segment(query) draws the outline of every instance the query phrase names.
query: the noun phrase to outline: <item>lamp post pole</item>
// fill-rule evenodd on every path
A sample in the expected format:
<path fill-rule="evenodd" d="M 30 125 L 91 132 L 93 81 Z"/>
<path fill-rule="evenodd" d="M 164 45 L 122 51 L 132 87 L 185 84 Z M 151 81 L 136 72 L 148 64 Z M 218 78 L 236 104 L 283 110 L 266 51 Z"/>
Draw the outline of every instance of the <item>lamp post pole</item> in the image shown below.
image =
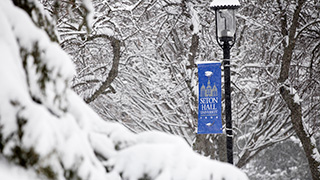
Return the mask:
<path fill-rule="evenodd" d="M 233 164 L 233 138 L 232 123 L 231 104 L 231 94 L 230 67 L 230 50 L 231 48 L 228 40 L 224 40 L 223 43 L 223 51 L 224 71 L 224 76 L 225 96 L 225 107 L 226 127 L 226 143 L 227 155 L 227 159 L 228 163 Z"/>
<path fill-rule="evenodd" d="M 214 0 L 210 5 L 213 10 L 215 10 L 216 30 L 216 39 L 219 45 L 223 50 L 224 74 L 225 98 L 225 114 L 226 120 L 225 118 L 226 124 L 225 128 L 226 130 L 226 138 L 227 160 L 228 163 L 233 164 L 233 131 L 232 126 L 231 103 L 231 91 L 230 55 L 230 51 L 231 47 L 235 44 L 236 36 L 236 27 L 235 10 L 239 8 L 240 4 L 239 0 L 228 0 L 230 1 L 222 0 Z"/>

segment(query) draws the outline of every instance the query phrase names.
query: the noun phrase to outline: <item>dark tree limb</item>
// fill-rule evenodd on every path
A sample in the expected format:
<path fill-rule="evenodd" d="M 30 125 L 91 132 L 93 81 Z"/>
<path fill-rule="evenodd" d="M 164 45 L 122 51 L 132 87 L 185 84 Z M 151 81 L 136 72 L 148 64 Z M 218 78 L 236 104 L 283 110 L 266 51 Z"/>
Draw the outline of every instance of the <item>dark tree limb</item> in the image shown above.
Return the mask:
<path fill-rule="evenodd" d="M 101 86 L 92 93 L 89 97 L 85 98 L 85 102 L 88 103 L 90 103 L 97 99 L 99 95 L 104 94 L 105 90 L 111 86 L 111 84 L 117 76 L 118 75 L 118 71 L 120 59 L 120 45 L 121 41 L 115 38 L 115 37 L 103 35 L 100 35 L 98 36 L 91 37 L 87 40 L 90 40 L 94 38 L 103 37 L 107 38 L 110 40 L 112 48 L 113 48 L 113 61 L 111 69 L 108 74 L 108 75 L 105 80 L 106 81 L 103 81 Z"/>
<path fill-rule="evenodd" d="M 289 72 L 292 59 L 293 53 L 296 43 L 295 35 L 296 35 L 298 25 L 299 15 L 303 6 L 306 1 L 304 0 L 299 0 L 293 15 L 292 22 L 291 26 L 289 27 L 288 38 L 288 44 L 284 45 L 284 50 L 281 62 L 281 66 L 280 75 L 277 81 L 282 84 L 279 90 L 281 95 L 287 106 L 291 112 L 291 122 L 296 133 L 301 142 L 308 161 L 313 180 L 320 180 L 320 163 L 317 159 L 316 152 L 320 153 L 319 152 L 316 147 L 315 142 L 312 142 L 312 136 L 305 130 L 302 114 L 302 108 L 300 102 L 295 102 L 294 97 L 295 94 L 291 94 L 290 91 L 286 85 L 284 85 L 288 83 L 286 82 L 289 78 Z M 282 28 L 286 28 L 283 25 Z"/>

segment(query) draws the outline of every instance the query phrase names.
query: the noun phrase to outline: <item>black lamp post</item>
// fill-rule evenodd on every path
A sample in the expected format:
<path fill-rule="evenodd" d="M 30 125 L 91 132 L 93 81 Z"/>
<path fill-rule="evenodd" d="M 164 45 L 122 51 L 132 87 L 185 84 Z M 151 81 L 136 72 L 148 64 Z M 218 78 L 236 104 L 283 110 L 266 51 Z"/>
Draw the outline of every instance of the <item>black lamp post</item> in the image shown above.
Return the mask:
<path fill-rule="evenodd" d="M 228 163 L 233 164 L 233 133 L 232 126 L 231 103 L 231 93 L 230 70 L 230 48 L 234 45 L 236 38 L 236 25 L 235 12 L 240 6 L 239 0 L 215 0 L 209 5 L 215 11 L 216 29 L 216 39 L 219 45 L 223 49 L 224 69 L 225 96 L 225 104 L 226 126 L 226 135 L 227 157 Z"/>

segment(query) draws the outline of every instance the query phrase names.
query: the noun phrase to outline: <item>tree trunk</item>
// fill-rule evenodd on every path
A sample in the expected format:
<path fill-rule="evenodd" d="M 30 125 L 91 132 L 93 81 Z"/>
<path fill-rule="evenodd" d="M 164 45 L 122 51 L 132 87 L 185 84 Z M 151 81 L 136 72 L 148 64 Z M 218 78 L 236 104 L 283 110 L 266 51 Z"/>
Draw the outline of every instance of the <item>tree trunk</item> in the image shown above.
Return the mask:
<path fill-rule="evenodd" d="M 316 157 L 320 158 L 319 153 L 319 151 L 317 150 L 315 142 L 312 136 L 306 132 L 302 116 L 302 110 L 301 105 L 294 101 L 294 95 L 290 94 L 290 90 L 286 89 L 285 87 L 281 87 L 280 89 L 280 93 L 283 98 L 291 111 L 291 121 L 293 125 L 295 131 L 302 144 L 305 153 L 308 160 L 309 166 L 313 179 L 314 180 L 320 180 L 320 163 L 318 158 Z"/>
<path fill-rule="evenodd" d="M 298 26 L 299 15 L 304 4 L 306 0 L 299 0 L 293 15 L 292 23 L 290 27 L 288 32 L 284 31 L 286 27 L 284 22 L 282 26 L 282 30 L 284 36 L 288 33 L 288 43 L 284 42 L 284 50 L 281 62 L 281 68 L 279 77 L 278 81 L 281 85 L 280 89 L 280 93 L 287 106 L 291 112 L 291 122 L 296 133 L 301 142 L 308 161 L 313 180 L 320 180 L 320 162 L 319 151 L 317 150 L 315 142 L 312 136 L 308 134 L 305 128 L 302 115 L 302 110 L 300 102 L 296 102 L 294 99 L 295 94 L 291 93 L 287 83 L 289 80 L 290 68 L 293 54 L 296 42 L 295 36 L 296 34 L 296 30 Z"/>

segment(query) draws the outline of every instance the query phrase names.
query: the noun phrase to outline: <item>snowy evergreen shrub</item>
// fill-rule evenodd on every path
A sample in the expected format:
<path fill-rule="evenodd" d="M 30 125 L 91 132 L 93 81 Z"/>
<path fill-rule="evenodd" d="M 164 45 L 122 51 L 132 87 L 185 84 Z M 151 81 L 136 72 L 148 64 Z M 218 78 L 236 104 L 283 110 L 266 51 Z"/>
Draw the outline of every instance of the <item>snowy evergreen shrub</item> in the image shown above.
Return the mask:
<path fill-rule="evenodd" d="M 2 86 L 0 93 L 0 179 L 11 180 L 15 179 L 24 180 L 46 179 L 63 180 L 96 180 L 119 179 L 205 179 L 246 180 L 247 176 L 238 169 L 230 165 L 209 160 L 193 152 L 184 140 L 178 137 L 158 132 L 149 132 L 134 134 L 119 124 L 105 122 L 92 111 L 87 104 L 72 91 L 69 84 L 75 72 L 73 65 L 69 57 L 52 38 L 48 36 L 48 30 L 41 29 L 42 23 L 34 16 L 39 16 L 40 9 L 33 11 L 41 6 L 34 6 L 28 13 L 17 7 L 9 0 L 1 0 L 0 5 L 0 64 L 0 82 Z M 24 2 L 23 6 L 29 3 L 37 5 L 36 0 L 20 1 Z M 83 0 L 86 7 L 89 1 Z"/>

